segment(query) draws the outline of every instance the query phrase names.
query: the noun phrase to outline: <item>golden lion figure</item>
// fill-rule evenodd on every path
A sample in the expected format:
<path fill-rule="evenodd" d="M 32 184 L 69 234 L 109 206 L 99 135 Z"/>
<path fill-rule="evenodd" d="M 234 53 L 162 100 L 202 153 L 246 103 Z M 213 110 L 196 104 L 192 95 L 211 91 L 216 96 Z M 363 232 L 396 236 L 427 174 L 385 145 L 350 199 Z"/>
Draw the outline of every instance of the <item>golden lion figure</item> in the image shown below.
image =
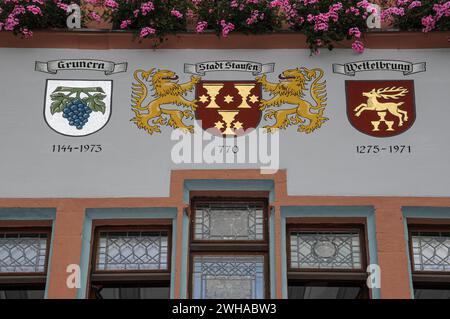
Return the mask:
<path fill-rule="evenodd" d="M 302 67 L 303 68 L 290 69 L 283 72 L 279 75 L 280 83 L 274 83 L 268 82 L 265 75 L 256 78 L 256 81 L 262 84 L 264 90 L 271 93 L 274 97 L 268 100 L 261 100 L 260 110 L 265 110 L 266 108 L 277 107 L 283 104 L 290 104 L 294 106 L 293 108 L 282 109 L 278 110 L 268 110 L 264 116 L 264 119 L 275 118 L 275 124 L 263 127 L 269 132 L 273 132 L 278 129 L 284 129 L 291 125 L 298 125 L 298 132 L 310 133 L 321 126 L 328 118 L 322 116 L 325 109 L 326 103 L 325 81 L 320 82 L 323 77 L 323 70 L 317 68 L 312 70 Z M 310 88 L 310 94 L 315 103 L 315 106 L 303 99 L 306 86 L 308 81 L 312 81 Z M 308 120 L 307 125 L 304 119 Z"/>
<path fill-rule="evenodd" d="M 132 109 L 135 113 L 135 117 L 131 119 L 139 128 L 144 129 L 150 134 L 157 132 L 161 132 L 160 125 L 170 126 L 174 128 L 179 128 L 186 131 L 193 132 L 193 125 L 188 126 L 183 122 L 183 118 L 194 118 L 193 112 L 196 107 L 196 100 L 190 101 L 182 96 L 193 89 L 195 84 L 200 81 L 200 77 L 192 76 L 191 81 L 182 84 L 178 84 L 178 76 L 174 72 L 167 70 L 156 70 L 153 68 L 147 71 L 139 69 L 134 72 L 134 79 L 138 82 L 132 84 Z M 154 99 L 144 106 L 142 105 L 148 95 L 148 89 L 143 80 L 149 81 L 149 77 L 154 91 L 153 95 Z M 163 108 L 162 105 L 175 105 L 190 108 L 190 110 L 183 110 Z M 138 78 L 140 73 L 142 79 Z M 153 125 L 149 124 L 150 119 Z"/>

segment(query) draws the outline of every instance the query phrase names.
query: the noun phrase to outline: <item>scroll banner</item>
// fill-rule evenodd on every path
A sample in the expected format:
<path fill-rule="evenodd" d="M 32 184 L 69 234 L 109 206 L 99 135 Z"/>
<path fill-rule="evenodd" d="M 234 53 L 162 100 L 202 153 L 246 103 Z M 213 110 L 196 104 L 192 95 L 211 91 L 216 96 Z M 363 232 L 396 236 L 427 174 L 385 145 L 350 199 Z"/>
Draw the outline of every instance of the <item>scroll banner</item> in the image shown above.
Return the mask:
<path fill-rule="evenodd" d="M 403 72 L 404 76 L 412 74 L 426 71 L 426 62 L 417 63 L 413 63 L 405 61 L 389 60 L 369 60 L 367 61 L 362 61 L 354 62 L 343 64 L 333 64 L 333 73 L 341 74 L 349 76 L 355 76 L 356 72 L 373 71 L 392 71 Z"/>
<path fill-rule="evenodd" d="M 116 63 L 109 61 L 96 60 L 84 59 L 72 59 L 68 60 L 55 60 L 47 62 L 43 62 L 35 61 L 35 71 L 53 74 L 57 74 L 58 71 L 63 70 L 85 70 L 98 71 L 105 72 L 105 75 L 110 75 L 112 74 L 126 72 L 127 70 L 127 62 L 120 63 Z"/>
<path fill-rule="evenodd" d="M 275 63 L 262 64 L 257 62 L 243 61 L 224 60 L 222 61 L 217 61 L 203 62 L 195 64 L 184 64 L 184 72 L 187 73 L 203 76 L 208 72 L 221 71 L 230 71 L 251 72 L 253 76 L 255 76 L 266 73 L 270 73 L 274 72 Z"/>

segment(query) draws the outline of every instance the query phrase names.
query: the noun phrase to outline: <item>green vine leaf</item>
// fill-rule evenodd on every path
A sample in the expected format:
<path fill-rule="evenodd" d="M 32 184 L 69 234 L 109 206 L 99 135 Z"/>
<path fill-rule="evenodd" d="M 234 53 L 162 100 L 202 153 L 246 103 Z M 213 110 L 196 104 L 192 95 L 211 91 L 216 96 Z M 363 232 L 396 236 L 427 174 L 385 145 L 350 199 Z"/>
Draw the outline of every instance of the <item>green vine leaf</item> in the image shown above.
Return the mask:
<path fill-rule="evenodd" d="M 74 99 L 68 96 L 70 95 L 66 95 L 62 93 L 56 93 L 55 94 L 56 90 L 50 95 L 52 102 L 50 107 L 50 111 L 52 115 L 56 113 L 64 112 L 63 111 L 64 109 L 67 105 L 69 103 Z"/>
<path fill-rule="evenodd" d="M 96 112 L 100 112 L 104 114 L 106 110 L 106 105 L 104 101 L 103 101 L 106 96 L 106 95 L 100 93 L 96 93 L 96 94 L 83 98 L 83 100 L 92 110 Z"/>
<path fill-rule="evenodd" d="M 56 89 L 52 92 L 54 93 L 64 91 L 64 88 L 60 86 L 56 87 Z"/>

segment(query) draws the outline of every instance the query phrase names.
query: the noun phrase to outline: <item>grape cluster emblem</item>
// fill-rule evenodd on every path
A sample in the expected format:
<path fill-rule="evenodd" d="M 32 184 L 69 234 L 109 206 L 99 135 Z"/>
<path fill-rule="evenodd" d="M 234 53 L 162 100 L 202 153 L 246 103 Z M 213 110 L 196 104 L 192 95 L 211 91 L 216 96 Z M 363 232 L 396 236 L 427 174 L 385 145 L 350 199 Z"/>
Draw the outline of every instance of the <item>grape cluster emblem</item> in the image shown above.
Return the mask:
<path fill-rule="evenodd" d="M 84 126 L 88 123 L 91 112 L 100 112 L 105 114 L 106 106 L 104 100 L 106 96 L 104 90 L 100 87 L 89 88 L 61 87 L 57 87 L 51 95 L 52 105 L 51 103 L 50 110 L 52 115 L 62 112 L 62 117 L 66 119 L 69 125 L 75 127 L 79 130 L 82 130 Z"/>
<path fill-rule="evenodd" d="M 109 80 L 71 80 L 49 79 L 47 81 L 44 106 L 44 117 L 49 127 L 58 133 L 68 136 L 86 136 L 95 133 L 104 127 L 108 122 L 111 116 L 112 108 L 112 90 L 113 82 Z"/>

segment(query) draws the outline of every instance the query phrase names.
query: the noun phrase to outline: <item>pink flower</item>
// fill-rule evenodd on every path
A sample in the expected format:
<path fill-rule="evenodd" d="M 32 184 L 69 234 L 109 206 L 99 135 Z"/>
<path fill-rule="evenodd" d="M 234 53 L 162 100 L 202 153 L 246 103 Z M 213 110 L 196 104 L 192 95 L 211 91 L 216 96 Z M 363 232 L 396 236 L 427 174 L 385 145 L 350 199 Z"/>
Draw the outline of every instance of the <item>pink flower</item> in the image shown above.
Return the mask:
<path fill-rule="evenodd" d="M 352 47 L 353 51 L 360 54 L 364 52 L 365 48 L 364 49 L 364 45 L 361 41 L 357 40 L 353 42 Z"/>
<path fill-rule="evenodd" d="M 155 34 L 156 32 L 157 31 L 153 28 L 149 27 L 145 27 L 141 29 L 140 33 L 140 37 L 143 38 L 147 37 L 149 35 Z"/>
<path fill-rule="evenodd" d="M 33 36 L 33 32 L 29 30 L 26 28 L 25 28 L 21 30 L 21 32 L 24 38 L 27 39 L 32 37 Z"/>
<path fill-rule="evenodd" d="M 180 19 L 181 18 L 183 17 L 183 14 L 177 10 L 176 9 L 172 9 L 171 11 L 171 15 L 176 17 Z"/>
<path fill-rule="evenodd" d="M 140 8 L 142 15 L 146 16 L 147 14 L 155 9 L 153 2 L 150 1 L 142 4 L 141 3 L 141 8 Z M 135 11 L 135 13 L 135 18 L 137 15 Z"/>
<path fill-rule="evenodd" d="M 344 12 L 347 14 L 351 14 L 357 16 L 361 15 L 360 14 L 360 10 L 352 6 L 353 7 L 351 7 Z"/>
<path fill-rule="evenodd" d="M 125 29 L 130 25 L 132 24 L 132 21 L 130 20 L 123 20 L 120 25 L 121 30 L 122 29 Z"/>
<path fill-rule="evenodd" d="M 64 3 L 61 3 L 59 0 L 56 4 L 59 8 L 66 12 L 68 8 L 68 5 Z"/>
<path fill-rule="evenodd" d="M 223 37 L 227 37 L 230 32 L 234 30 L 235 27 L 233 23 L 228 23 L 224 20 L 222 20 L 221 19 L 220 24 L 222 27 L 222 35 Z"/>
<path fill-rule="evenodd" d="M 316 22 L 316 24 L 314 26 L 314 30 L 317 31 L 328 31 L 329 27 L 328 23 L 327 22 L 323 22 L 319 21 L 320 22 Z"/>
<path fill-rule="evenodd" d="M 443 16 L 448 17 L 450 16 L 450 1 L 447 1 L 447 2 L 440 4 L 435 4 L 433 5 L 433 9 L 436 13 L 435 21 L 439 21 Z"/>
<path fill-rule="evenodd" d="M 269 5 L 270 8 L 279 7 L 283 6 L 283 3 L 279 0 L 274 0 L 270 2 Z"/>
<path fill-rule="evenodd" d="M 416 7 L 421 7 L 422 5 L 421 1 L 414 1 L 410 3 L 408 7 L 409 10 L 410 8 L 410 10 Z"/>
<path fill-rule="evenodd" d="M 19 20 L 16 17 L 9 15 L 4 24 L 4 30 L 8 31 L 12 31 L 16 25 L 17 26 L 19 24 Z"/>
<path fill-rule="evenodd" d="M 206 21 L 201 21 L 197 23 L 196 27 L 196 31 L 197 33 L 201 33 L 207 28 L 208 24 Z"/>
<path fill-rule="evenodd" d="M 116 8 L 119 6 L 117 2 L 113 0 L 106 0 L 104 4 L 107 7 L 115 9 Z"/>
<path fill-rule="evenodd" d="M 381 14 L 381 18 L 384 22 L 385 21 L 391 16 L 403 16 L 405 15 L 405 11 L 404 8 L 395 7 L 391 7 L 385 10 L 382 10 Z"/>
<path fill-rule="evenodd" d="M 424 27 L 422 31 L 424 32 L 428 32 L 434 29 L 435 27 L 436 20 L 432 17 L 434 16 L 429 15 L 427 16 L 422 18 L 421 22 Z"/>
<path fill-rule="evenodd" d="M 349 35 L 352 36 L 353 36 L 354 34 L 355 38 L 359 38 L 361 37 L 361 33 L 359 29 L 356 27 L 352 27 L 354 28 L 350 28 L 348 32 Z"/>
<path fill-rule="evenodd" d="M 259 11 L 257 10 L 252 10 L 251 15 L 250 17 L 246 19 L 246 24 L 249 25 L 254 24 L 258 19 L 259 15 Z"/>
<path fill-rule="evenodd" d="M 100 15 L 95 12 L 91 12 L 90 14 L 89 12 L 89 17 L 95 21 L 98 22 L 102 21 L 101 20 L 101 19 Z"/>
<path fill-rule="evenodd" d="M 367 0 L 363 0 L 357 3 L 357 7 L 359 7 L 365 9 L 366 9 L 371 6 L 371 2 L 370 4 Z"/>
<path fill-rule="evenodd" d="M 34 14 L 35 15 L 42 15 L 41 9 L 38 7 L 34 5 L 28 5 L 26 8 L 28 9 L 26 10 Z"/>

